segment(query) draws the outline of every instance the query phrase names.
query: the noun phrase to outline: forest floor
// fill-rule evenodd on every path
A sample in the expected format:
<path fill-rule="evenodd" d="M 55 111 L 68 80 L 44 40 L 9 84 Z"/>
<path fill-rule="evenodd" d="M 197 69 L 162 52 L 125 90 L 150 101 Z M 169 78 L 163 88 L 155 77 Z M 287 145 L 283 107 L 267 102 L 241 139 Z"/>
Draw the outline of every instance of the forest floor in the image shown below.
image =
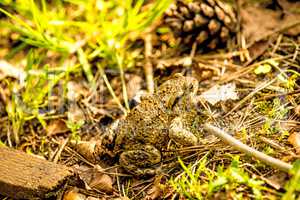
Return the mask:
<path fill-rule="evenodd" d="M 164 26 L 165 12 L 172 0 L 152 1 L 105 1 L 99 0 L 83 1 L 75 0 L 35 1 L 31 0 L 17 1 L 4 0 L 0 3 L 0 146 L 7 146 L 50 161 L 72 167 L 77 171 L 83 184 L 66 185 L 58 190 L 57 199 L 248 199 L 300 199 L 300 145 L 300 2 L 284 0 L 273 1 L 269 0 L 254 1 L 250 0 L 228 1 L 236 13 L 236 29 L 234 35 L 220 48 L 207 49 L 197 43 L 183 44 L 183 39 Z M 148 177 L 137 177 L 122 168 L 118 162 L 118 155 L 111 157 L 98 155 L 102 137 L 117 119 L 125 119 L 130 111 L 139 101 L 138 97 L 143 93 L 155 93 L 157 86 L 174 77 L 176 73 L 196 78 L 199 83 L 198 94 L 203 112 L 207 118 L 202 123 L 209 121 L 246 145 L 292 166 L 289 171 L 267 164 L 263 161 L 240 150 L 226 141 L 203 130 L 199 145 L 172 149 L 168 158 L 157 164 L 161 169 L 161 173 Z M 1 199 L 11 199 L 1 195 Z"/>

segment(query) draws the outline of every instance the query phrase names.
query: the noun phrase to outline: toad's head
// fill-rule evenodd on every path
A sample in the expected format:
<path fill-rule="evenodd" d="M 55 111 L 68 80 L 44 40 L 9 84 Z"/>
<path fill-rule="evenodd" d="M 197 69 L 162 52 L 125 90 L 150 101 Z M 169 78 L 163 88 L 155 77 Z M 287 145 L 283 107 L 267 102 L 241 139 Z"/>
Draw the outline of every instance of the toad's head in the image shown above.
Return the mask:
<path fill-rule="evenodd" d="M 198 88 L 198 80 L 192 77 L 186 77 L 178 73 L 179 74 L 175 74 L 173 78 L 165 82 L 160 86 L 156 92 L 158 96 L 164 103 L 167 108 L 172 108 L 178 101 L 182 99 L 186 99 L 187 101 L 191 99 L 196 95 Z"/>

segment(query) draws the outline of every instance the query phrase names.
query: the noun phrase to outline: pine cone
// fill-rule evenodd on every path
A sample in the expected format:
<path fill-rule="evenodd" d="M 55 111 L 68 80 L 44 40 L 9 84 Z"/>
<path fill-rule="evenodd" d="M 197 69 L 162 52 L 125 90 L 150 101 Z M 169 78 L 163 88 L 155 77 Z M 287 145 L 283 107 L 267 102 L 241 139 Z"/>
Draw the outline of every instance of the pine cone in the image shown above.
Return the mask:
<path fill-rule="evenodd" d="M 183 0 L 176 0 L 169 8 L 165 13 L 164 18 L 164 24 L 170 27 L 175 36 L 180 38 L 183 43 L 187 45 L 192 45 L 195 41 L 197 45 L 204 49 L 207 47 L 210 49 L 214 49 L 218 46 L 226 43 L 227 40 L 235 33 L 237 22 L 235 13 L 231 6 L 222 2 L 218 0 L 195 0 L 192 2 L 186 2 Z"/>

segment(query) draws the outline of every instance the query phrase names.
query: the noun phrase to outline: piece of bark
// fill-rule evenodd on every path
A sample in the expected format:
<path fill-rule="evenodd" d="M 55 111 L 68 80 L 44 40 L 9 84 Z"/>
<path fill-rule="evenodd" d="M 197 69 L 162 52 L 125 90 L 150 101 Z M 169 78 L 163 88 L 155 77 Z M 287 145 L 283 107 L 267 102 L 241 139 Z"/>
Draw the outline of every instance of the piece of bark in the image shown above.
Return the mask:
<path fill-rule="evenodd" d="M 28 154 L 15 150 L 4 147 L 0 147 L 0 194 L 3 195 L 18 199 L 45 198 L 46 197 L 60 187 L 69 178 L 73 177 L 74 173 L 72 169 L 63 165 L 56 164 Z"/>

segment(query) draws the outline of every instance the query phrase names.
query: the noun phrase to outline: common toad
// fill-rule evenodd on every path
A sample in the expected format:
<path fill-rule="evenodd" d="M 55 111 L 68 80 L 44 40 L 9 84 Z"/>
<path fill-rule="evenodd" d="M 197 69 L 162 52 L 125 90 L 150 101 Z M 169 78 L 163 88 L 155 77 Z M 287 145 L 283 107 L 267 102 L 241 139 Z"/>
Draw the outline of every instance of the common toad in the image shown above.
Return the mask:
<path fill-rule="evenodd" d="M 195 78 L 189 77 L 185 77 L 180 74 L 176 74 L 173 78 L 163 83 L 154 94 L 143 96 L 140 103 L 132 109 L 125 119 L 120 120 L 115 129 L 110 129 L 110 135 L 107 135 L 113 145 L 113 153 L 119 155 L 119 163 L 128 172 L 138 176 L 151 175 L 155 174 L 158 168 L 154 166 L 162 161 L 162 152 L 167 149 L 170 141 L 173 141 L 177 144 L 183 146 L 192 146 L 197 144 L 198 140 L 194 133 L 193 127 L 197 121 L 197 112 L 195 108 L 194 98 L 198 88 L 198 82 Z"/>

